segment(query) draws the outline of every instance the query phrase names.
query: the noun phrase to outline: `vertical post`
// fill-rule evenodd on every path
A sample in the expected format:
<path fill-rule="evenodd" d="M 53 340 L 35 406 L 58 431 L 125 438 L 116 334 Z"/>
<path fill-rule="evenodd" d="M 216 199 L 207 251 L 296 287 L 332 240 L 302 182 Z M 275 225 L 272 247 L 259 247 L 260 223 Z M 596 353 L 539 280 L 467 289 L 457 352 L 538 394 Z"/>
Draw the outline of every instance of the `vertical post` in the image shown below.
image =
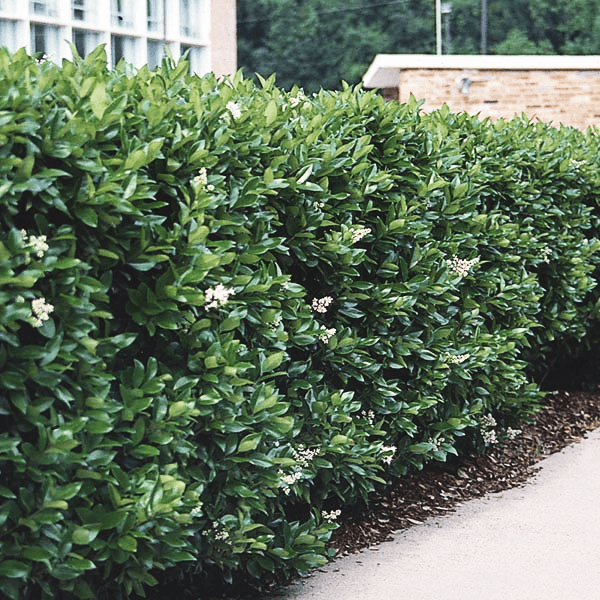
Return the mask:
<path fill-rule="evenodd" d="M 442 33 L 441 10 L 441 0 L 436 0 L 435 8 L 436 30 L 436 51 L 437 55 L 442 55 Z"/>
<path fill-rule="evenodd" d="M 487 52 L 487 23 L 488 19 L 487 12 L 487 0 L 481 0 L 481 54 L 486 56 Z"/>

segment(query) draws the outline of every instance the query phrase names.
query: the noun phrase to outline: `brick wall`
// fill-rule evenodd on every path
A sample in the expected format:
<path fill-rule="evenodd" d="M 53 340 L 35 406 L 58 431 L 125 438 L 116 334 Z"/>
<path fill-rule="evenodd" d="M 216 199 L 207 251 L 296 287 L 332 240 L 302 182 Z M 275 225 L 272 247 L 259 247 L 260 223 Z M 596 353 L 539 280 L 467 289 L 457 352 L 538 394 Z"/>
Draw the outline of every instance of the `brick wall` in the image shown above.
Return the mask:
<path fill-rule="evenodd" d="M 237 40 L 236 17 L 236 0 L 211 0 L 211 59 L 212 69 L 217 76 L 232 75 L 237 71 Z"/>
<path fill-rule="evenodd" d="M 411 93 L 418 99 L 424 99 L 423 111 L 431 111 L 446 103 L 453 112 L 465 112 L 495 119 L 501 117 L 508 118 L 523 112 L 535 120 L 573 126 L 583 129 L 593 125 L 600 125 L 600 57 L 546 56 L 443 56 L 421 55 L 379 55 L 385 59 L 376 59 L 364 79 L 365 87 L 381 87 L 386 97 L 406 102 Z"/>

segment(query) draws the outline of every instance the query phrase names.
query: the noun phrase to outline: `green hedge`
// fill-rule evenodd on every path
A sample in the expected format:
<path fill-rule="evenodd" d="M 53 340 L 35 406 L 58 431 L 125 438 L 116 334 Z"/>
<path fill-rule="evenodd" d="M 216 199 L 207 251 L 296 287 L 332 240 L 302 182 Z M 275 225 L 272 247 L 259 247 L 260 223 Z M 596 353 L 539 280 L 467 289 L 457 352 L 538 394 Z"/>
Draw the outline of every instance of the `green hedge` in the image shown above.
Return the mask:
<path fill-rule="evenodd" d="M 541 397 L 536 379 L 564 347 L 576 347 L 594 324 L 598 260 L 598 146 L 596 133 L 529 123 L 525 117 L 495 124 L 444 110 L 422 116 L 417 102 L 402 106 L 353 88 L 306 97 L 297 89 L 285 94 L 270 78 L 258 88 L 238 75 L 227 81 L 189 76 L 187 64 L 166 62 L 154 72 L 122 64 L 109 72 L 102 48 L 83 60 L 56 65 L 0 50 L 0 420 L 0 588 L 7 598 L 120 598 L 143 593 L 160 575 L 229 581 L 272 573 L 294 576 L 326 562 L 337 509 L 364 499 L 397 476 L 458 451 L 480 450 L 536 409 Z"/>

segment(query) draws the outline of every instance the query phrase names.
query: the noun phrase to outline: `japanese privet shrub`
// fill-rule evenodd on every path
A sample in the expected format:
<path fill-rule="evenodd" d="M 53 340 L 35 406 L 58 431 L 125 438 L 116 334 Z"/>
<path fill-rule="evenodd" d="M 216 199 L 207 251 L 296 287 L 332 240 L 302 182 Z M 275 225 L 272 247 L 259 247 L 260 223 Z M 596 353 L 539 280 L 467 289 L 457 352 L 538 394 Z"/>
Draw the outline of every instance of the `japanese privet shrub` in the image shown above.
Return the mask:
<path fill-rule="evenodd" d="M 542 395 L 532 377 L 545 369 L 557 345 L 583 341 L 596 315 L 598 146 L 595 133 L 530 123 L 524 118 L 495 124 L 443 109 L 425 117 L 416 102 L 403 106 L 352 88 L 306 98 L 299 89 L 285 94 L 270 78 L 258 88 L 238 75 L 229 81 L 189 76 L 186 62 L 136 71 L 124 63 L 109 72 L 101 48 L 85 59 L 56 65 L 0 50 L 0 497 L 0 589 L 7 598 L 124 598 L 143 593 L 167 573 L 228 581 L 274 573 L 294 576 L 324 563 L 337 512 L 407 471 L 461 450 L 485 447 L 534 410 Z"/>

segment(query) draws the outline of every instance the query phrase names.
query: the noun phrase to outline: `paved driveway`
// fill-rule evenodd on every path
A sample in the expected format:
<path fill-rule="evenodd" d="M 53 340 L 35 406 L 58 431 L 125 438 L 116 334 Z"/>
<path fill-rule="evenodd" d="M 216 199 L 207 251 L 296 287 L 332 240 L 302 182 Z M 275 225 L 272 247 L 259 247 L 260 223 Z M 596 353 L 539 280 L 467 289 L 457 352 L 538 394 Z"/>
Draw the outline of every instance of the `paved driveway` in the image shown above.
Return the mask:
<path fill-rule="evenodd" d="M 587 438 L 540 462 L 541 471 L 525 486 L 464 503 L 451 515 L 432 518 L 423 524 L 396 535 L 394 540 L 354 555 L 339 559 L 315 574 L 284 590 L 277 598 L 294 600 L 600 600 L 600 429 L 591 433 Z"/>

